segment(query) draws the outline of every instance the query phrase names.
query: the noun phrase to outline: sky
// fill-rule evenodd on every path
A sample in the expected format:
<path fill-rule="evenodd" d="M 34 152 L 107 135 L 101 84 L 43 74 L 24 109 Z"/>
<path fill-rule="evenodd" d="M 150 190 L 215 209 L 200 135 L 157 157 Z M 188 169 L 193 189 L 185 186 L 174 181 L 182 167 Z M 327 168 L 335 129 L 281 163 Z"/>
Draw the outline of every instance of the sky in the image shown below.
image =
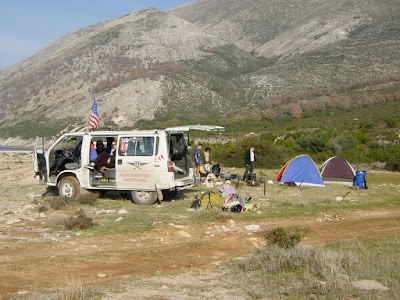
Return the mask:
<path fill-rule="evenodd" d="M 153 7 L 163 11 L 169 10 L 175 7 L 196 0 L 85 0 L 0 0 L 0 69 L 10 66 L 34 54 L 62 36 L 66 34 L 87 26 L 95 24 L 106 20 L 120 17 L 146 8 Z"/>

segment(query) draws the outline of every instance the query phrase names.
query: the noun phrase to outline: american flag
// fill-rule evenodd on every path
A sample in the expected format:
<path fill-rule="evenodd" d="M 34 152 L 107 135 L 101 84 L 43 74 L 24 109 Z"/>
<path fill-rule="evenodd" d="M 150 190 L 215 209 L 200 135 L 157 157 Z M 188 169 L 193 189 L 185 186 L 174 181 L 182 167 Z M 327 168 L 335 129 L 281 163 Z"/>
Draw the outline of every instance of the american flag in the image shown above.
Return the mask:
<path fill-rule="evenodd" d="M 94 99 L 92 107 L 91 116 L 89 122 L 89 127 L 91 131 L 92 131 L 98 128 L 99 126 L 99 119 L 98 112 L 97 103 L 96 99 Z"/>

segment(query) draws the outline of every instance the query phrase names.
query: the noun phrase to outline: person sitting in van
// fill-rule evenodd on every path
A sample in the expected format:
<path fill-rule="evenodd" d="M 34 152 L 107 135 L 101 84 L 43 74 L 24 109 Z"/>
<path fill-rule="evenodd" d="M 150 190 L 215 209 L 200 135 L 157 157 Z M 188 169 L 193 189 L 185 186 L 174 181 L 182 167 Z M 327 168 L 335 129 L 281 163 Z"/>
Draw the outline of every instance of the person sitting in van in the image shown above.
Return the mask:
<path fill-rule="evenodd" d="M 95 165 L 94 161 L 96 160 L 97 156 L 103 152 L 106 152 L 106 150 L 102 141 L 100 141 L 100 140 L 96 142 L 96 147 L 93 142 L 93 141 L 90 142 L 90 146 L 89 159 L 90 163 L 89 164 L 84 167 L 86 167 L 90 169 L 93 169 Z"/>
<path fill-rule="evenodd" d="M 94 144 L 93 141 L 91 141 L 90 146 L 89 156 L 89 160 L 90 162 L 94 162 L 94 160 L 95 160 L 97 156 L 97 152 Z"/>
<path fill-rule="evenodd" d="M 114 169 L 115 167 L 116 146 L 116 142 L 114 141 L 113 140 L 110 154 L 108 154 L 105 150 L 99 154 L 97 156 L 94 162 L 92 162 L 88 165 L 86 167 L 90 169 L 95 169 L 99 172 L 100 176 L 104 171 L 104 167 L 108 169 Z"/>
<path fill-rule="evenodd" d="M 106 150 L 102 141 L 101 142 L 100 140 L 96 142 L 96 149 L 97 155 L 99 155 L 103 152 L 106 152 Z"/>

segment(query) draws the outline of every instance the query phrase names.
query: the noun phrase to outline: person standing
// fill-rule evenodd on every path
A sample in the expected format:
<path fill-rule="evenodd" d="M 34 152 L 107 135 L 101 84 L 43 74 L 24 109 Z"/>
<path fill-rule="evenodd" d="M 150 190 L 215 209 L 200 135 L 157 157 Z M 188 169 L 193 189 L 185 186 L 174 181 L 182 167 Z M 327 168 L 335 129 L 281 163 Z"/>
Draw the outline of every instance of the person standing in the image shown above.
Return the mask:
<path fill-rule="evenodd" d="M 195 172 L 195 177 L 199 177 L 200 175 L 201 156 L 201 151 L 202 145 L 200 142 L 194 152 L 194 156 Z"/>
<path fill-rule="evenodd" d="M 211 151 L 210 147 L 206 147 L 204 153 L 203 152 L 204 160 L 204 164 L 211 164 L 210 155 L 210 151 Z"/>
<path fill-rule="evenodd" d="M 245 153 L 244 159 L 245 161 L 245 165 L 246 167 L 245 172 L 243 176 L 243 179 L 244 181 L 248 179 L 248 174 L 252 174 L 253 172 L 254 164 L 256 160 L 255 149 L 254 145 L 253 147 L 252 145 Z"/>

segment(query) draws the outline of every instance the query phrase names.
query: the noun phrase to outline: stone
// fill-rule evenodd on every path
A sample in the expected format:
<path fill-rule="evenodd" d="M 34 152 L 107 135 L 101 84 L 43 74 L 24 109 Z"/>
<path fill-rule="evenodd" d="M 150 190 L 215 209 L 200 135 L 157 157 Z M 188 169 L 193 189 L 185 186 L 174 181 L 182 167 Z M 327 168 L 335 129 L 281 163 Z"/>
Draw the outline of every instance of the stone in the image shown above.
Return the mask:
<path fill-rule="evenodd" d="M 178 231 L 178 234 L 184 237 L 186 237 L 190 238 L 191 236 L 191 234 L 185 231 L 181 230 L 182 231 Z"/>
<path fill-rule="evenodd" d="M 360 281 L 355 281 L 351 282 L 352 286 L 357 289 L 366 290 L 374 290 L 385 291 L 389 290 L 389 288 L 374 280 L 358 280 Z"/>
<path fill-rule="evenodd" d="M 15 223 L 19 223 L 23 221 L 21 219 L 13 218 L 15 219 L 11 219 L 6 222 L 7 225 L 11 225 Z"/>
<path fill-rule="evenodd" d="M 260 228 L 260 226 L 258 225 L 248 225 L 244 227 L 245 230 L 254 231 L 259 230 Z"/>

